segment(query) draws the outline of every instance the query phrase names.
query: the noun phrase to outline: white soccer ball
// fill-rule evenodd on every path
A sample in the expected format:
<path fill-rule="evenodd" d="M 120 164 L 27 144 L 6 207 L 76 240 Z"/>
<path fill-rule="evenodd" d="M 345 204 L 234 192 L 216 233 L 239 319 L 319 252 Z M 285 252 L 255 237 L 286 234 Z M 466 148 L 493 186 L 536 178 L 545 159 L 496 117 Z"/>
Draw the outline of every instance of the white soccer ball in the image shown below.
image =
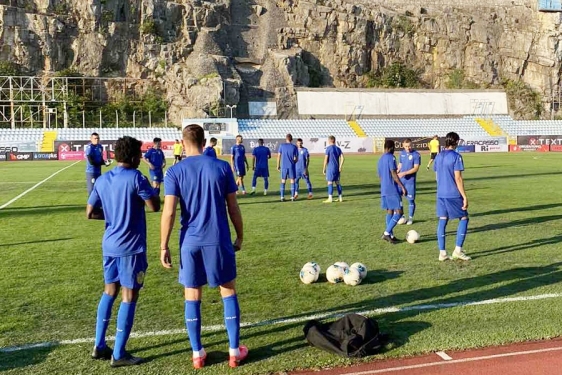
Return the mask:
<path fill-rule="evenodd" d="M 346 262 L 340 261 L 341 262 L 337 262 L 333 264 L 336 265 L 342 268 L 344 273 L 345 273 L 345 270 L 349 268 L 349 266 Z"/>
<path fill-rule="evenodd" d="M 345 284 L 353 286 L 355 286 L 361 283 L 362 279 L 361 275 L 358 269 L 356 268 L 348 268 L 345 273 L 343 280 L 344 280 Z"/>
<path fill-rule="evenodd" d="M 316 262 L 312 261 L 311 262 L 307 262 L 303 267 L 303 269 L 309 266 L 314 268 L 319 275 L 321 271 L 321 268 Z"/>
<path fill-rule="evenodd" d="M 411 230 L 407 232 L 406 237 L 406 241 L 411 244 L 415 243 L 416 242 L 420 239 L 420 236 L 418 232 L 414 230 Z"/>
<path fill-rule="evenodd" d="M 319 274 L 315 268 L 311 266 L 306 266 L 301 269 L 300 274 L 299 276 L 301 281 L 305 284 L 310 284 L 315 282 L 318 280 Z"/>
<path fill-rule="evenodd" d="M 326 272 L 326 277 L 328 281 L 329 282 L 334 284 L 338 283 L 343 282 L 344 273 L 344 269 L 336 264 L 332 264 L 334 265 L 329 266 Z"/>
<path fill-rule="evenodd" d="M 363 279 L 367 276 L 367 267 L 363 264 L 359 262 L 355 262 L 357 263 L 353 263 L 350 267 L 350 269 L 357 269 L 359 272 L 362 280 Z"/>
<path fill-rule="evenodd" d="M 400 225 L 402 225 L 406 223 L 407 221 L 405 217 L 403 216 L 398 220 L 397 224 Z"/>

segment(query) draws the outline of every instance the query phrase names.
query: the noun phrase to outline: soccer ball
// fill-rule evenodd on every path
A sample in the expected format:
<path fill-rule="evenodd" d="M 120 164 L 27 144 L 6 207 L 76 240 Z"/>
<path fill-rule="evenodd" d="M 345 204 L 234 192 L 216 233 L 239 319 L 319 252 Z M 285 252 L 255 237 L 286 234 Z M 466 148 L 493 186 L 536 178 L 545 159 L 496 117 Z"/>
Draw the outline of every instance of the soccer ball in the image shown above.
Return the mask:
<path fill-rule="evenodd" d="M 403 215 L 398 221 L 397 223 L 398 225 L 402 225 L 406 223 L 407 220 L 406 219 Z"/>
<path fill-rule="evenodd" d="M 312 262 L 307 262 L 303 267 L 303 269 L 307 267 L 313 267 L 319 275 L 321 271 L 321 267 L 315 262 L 311 261 Z"/>
<path fill-rule="evenodd" d="M 344 273 L 344 269 L 336 264 L 332 264 L 334 265 L 329 266 L 326 272 L 326 277 L 328 281 L 329 282 L 334 284 L 338 283 L 343 282 Z"/>
<path fill-rule="evenodd" d="M 362 279 L 360 272 L 357 268 L 348 268 L 345 273 L 343 280 L 344 280 L 345 284 L 353 286 L 355 286 L 361 283 Z"/>
<path fill-rule="evenodd" d="M 353 263 L 350 267 L 352 269 L 357 269 L 359 272 L 362 280 L 363 279 L 366 277 L 367 273 L 367 267 L 363 264 L 359 262 L 355 262 L 357 263 Z"/>
<path fill-rule="evenodd" d="M 306 266 L 302 268 L 300 272 L 300 280 L 305 284 L 309 284 L 313 283 L 317 281 L 319 276 L 319 273 L 316 268 L 315 268 L 311 266 L 308 266 L 304 265 Z"/>
<path fill-rule="evenodd" d="M 406 237 L 406 241 L 411 244 L 415 243 L 416 242 L 420 239 L 420 236 L 418 232 L 414 230 L 411 230 L 407 232 Z"/>
<path fill-rule="evenodd" d="M 345 270 L 349 268 L 349 266 L 346 262 L 340 261 L 341 262 L 337 262 L 333 264 L 336 265 L 343 269 L 343 272 L 345 272 Z"/>

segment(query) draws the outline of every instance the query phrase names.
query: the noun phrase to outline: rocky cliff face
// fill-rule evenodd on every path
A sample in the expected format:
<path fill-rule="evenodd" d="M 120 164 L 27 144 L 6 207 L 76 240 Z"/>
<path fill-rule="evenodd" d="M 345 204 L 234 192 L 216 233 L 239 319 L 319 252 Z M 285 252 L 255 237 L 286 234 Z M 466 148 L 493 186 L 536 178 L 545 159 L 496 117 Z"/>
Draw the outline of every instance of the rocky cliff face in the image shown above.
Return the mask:
<path fill-rule="evenodd" d="M 493 86 L 506 79 L 521 79 L 543 95 L 546 103 L 552 98 L 552 87 L 558 87 L 562 57 L 559 46 L 562 37 L 560 13 L 538 13 L 535 0 L 502 0 L 461 2 L 441 0 L 361 0 L 207 0 L 83 0 L 0 0 L 0 59 L 16 62 L 30 74 L 47 74 L 71 67 L 86 76 L 128 77 L 146 79 L 162 88 L 171 109 L 170 119 L 178 124 L 180 116 L 205 116 L 219 104 L 238 104 L 238 115 L 247 114 L 246 102 L 277 100 L 280 117 L 295 115 L 295 86 L 361 87 L 365 85 L 365 76 L 395 61 L 400 61 L 420 71 L 427 87 L 444 88 L 452 70 L 462 70 L 466 78 L 482 86 Z"/>

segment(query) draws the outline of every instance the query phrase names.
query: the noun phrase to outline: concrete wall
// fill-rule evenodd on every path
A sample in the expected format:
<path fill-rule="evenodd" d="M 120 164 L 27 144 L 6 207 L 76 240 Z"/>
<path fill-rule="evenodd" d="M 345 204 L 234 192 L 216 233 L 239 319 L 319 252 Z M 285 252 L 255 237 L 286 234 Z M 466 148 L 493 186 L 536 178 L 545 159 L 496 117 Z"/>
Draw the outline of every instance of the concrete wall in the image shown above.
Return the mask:
<path fill-rule="evenodd" d="M 297 92 L 297 98 L 299 115 L 319 115 L 340 116 L 352 114 L 370 116 L 410 116 L 477 115 L 499 115 L 508 114 L 507 98 L 505 92 L 495 91 L 432 91 L 434 92 L 412 90 L 408 91 L 378 91 L 364 90 L 326 91 L 302 90 Z"/>

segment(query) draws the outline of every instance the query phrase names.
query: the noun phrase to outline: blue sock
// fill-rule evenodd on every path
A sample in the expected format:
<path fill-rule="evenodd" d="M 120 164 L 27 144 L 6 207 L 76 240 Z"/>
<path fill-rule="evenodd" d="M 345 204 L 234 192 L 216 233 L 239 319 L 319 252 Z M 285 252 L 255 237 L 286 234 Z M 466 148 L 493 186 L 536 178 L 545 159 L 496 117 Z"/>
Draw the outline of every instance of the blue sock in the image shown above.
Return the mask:
<path fill-rule="evenodd" d="M 299 178 L 295 180 L 295 192 L 297 192 L 298 194 L 299 188 L 299 184 L 300 178 Z"/>
<path fill-rule="evenodd" d="M 121 302 L 117 318 L 117 330 L 115 338 L 115 346 L 113 352 L 113 356 L 116 361 L 124 357 L 125 353 L 125 347 L 133 326 L 136 306 L 136 302 L 127 303 Z"/>
<path fill-rule="evenodd" d="M 295 193 L 295 183 L 291 183 L 291 197 L 294 197 Z"/>
<path fill-rule="evenodd" d="M 285 184 L 283 181 L 280 186 L 280 190 L 281 198 L 285 197 L 284 196 L 285 190 Z"/>
<path fill-rule="evenodd" d="M 413 200 L 409 200 L 409 217 L 412 218 L 414 217 L 416 205 L 415 207 L 415 201 Z"/>
<path fill-rule="evenodd" d="M 444 219 L 440 218 L 438 223 L 437 234 L 437 238 L 438 242 L 439 250 L 446 250 L 445 244 L 446 234 L 446 228 L 448 221 L 448 219 Z"/>
<path fill-rule="evenodd" d="M 252 181 L 252 188 L 255 189 L 257 182 L 257 177 L 255 173 L 254 173 Z"/>
<path fill-rule="evenodd" d="M 310 179 L 308 176 L 305 178 L 306 182 L 309 195 L 310 194 L 312 194 L 313 190 L 312 191 L 312 186 L 310 180 Z"/>
<path fill-rule="evenodd" d="M 228 335 L 229 341 L 229 345 L 231 349 L 235 349 L 239 347 L 240 320 L 240 311 L 238 302 L 237 295 L 227 297 L 223 298 L 224 312 L 225 324 Z"/>
<path fill-rule="evenodd" d="M 456 246 L 461 247 L 461 249 L 463 245 L 466 237 L 469 219 L 468 218 L 464 220 L 461 219 L 458 226 L 457 233 L 456 242 Z"/>
<path fill-rule="evenodd" d="M 269 186 L 269 181 L 267 177 L 265 177 L 264 180 L 264 186 L 265 190 L 268 190 Z"/>
<path fill-rule="evenodd" d="M 328 187 L 328 195 L 331 196 L 333 195 L 333 184 L 329 184 Z"/>
<path fill-rule="evenodd" d="M 342 191 L 343 191 L 341 184 L 337 184 L 337 187 L 338 195 L 342 195 Z"/>
<path fill-rule="evenodd" d="M 387 226 L 385 232 L 386 232 L 390 234 L 392 233 L 394 228 L 398 223 L 402 215 L 398 213 L 394 213 L 391 218 L 390 222 Z"/>
<path fill-rule="evenodd" d="M 198 351 L 202 349 L 201 338 L 201 301 L 193 301 L 185 300 L 185 322 L 191 346 L 193 351 Z"/>
<path fill-rule="evenodd" d="M 387 228 L 390 224 L 393 216 L 393 213 L 387 213 L 386 216 L 386 226 Z"/>
<path fill-rule="evenodd" d="M 242 182 L 240 186 L 243 192 L 244 190 L 245 192 L 245 188 L 243 183 Z"/>
<path fill-rule="evenodd" d="M 103 293 L 98 306 L 96 328 L 95 343 L 95 347 L 99 349 L 106 347 L 106 342 L 105 337 L 111 316 L 112 308 L 115 298 L 105 293 Z"/>

